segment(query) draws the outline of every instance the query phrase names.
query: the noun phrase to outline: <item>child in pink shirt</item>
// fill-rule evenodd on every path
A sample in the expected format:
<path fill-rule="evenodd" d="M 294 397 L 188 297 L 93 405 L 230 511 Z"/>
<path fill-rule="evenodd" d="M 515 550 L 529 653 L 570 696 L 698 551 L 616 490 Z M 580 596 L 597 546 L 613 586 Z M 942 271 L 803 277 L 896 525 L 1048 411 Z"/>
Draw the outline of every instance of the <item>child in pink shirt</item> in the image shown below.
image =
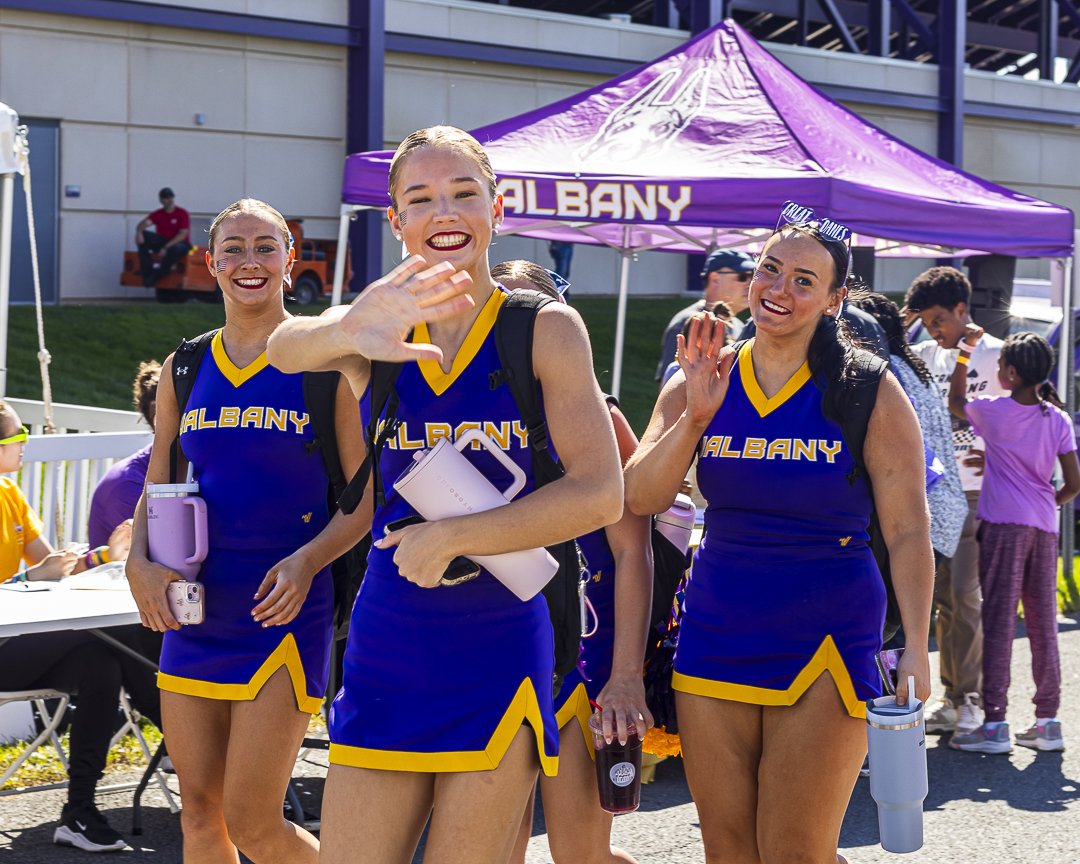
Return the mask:
<path fill-rule="evenodd" d="M 1013 334 L 1003 343 L 998 363 L 998 380 L 1011 396 L 983 396 L 967 400 L 967 360 L 983 334 L 983 329 L 969 323 L 950 384 L 949 407 L 953 414 L 968 421 L 985 442 L 986 468 L 978 506 L 980 551 L 979 574 L 983 597 L 983 704 L 986 722 L 972 732 L 952 735 L 951 748 L 986 753 L 1005 753 L 1012 749 L 1006 715 L 1012 644 L 1015 633 L 1018 602 L 1022 601 L 1032 655 L 1036 723 L 1016 736 L 1016 744 L 1040 750 L 1064 750 L 1061 723 L 1055 718 L 1060 704 L 1060 663 L 1058 653 L 1056 579 L 1058 551 L 1057 507 L 1073 499 L 1080 491 L 1080 477 L 1073 426 L 1048 379 L 1053 363 L 1053 351 L 1044 339 L 1032 333 Z M 1059 491 L 1051 483 L 1055 461 L 1060 462 L 1065 482 Z"/>

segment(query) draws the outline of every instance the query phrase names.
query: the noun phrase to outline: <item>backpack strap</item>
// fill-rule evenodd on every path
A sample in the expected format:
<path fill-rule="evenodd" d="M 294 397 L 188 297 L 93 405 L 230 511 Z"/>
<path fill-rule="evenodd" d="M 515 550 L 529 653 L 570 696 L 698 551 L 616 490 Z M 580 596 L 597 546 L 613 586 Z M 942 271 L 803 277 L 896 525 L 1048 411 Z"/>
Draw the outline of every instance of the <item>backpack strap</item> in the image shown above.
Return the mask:
<path fill-rule="evenodd" d="M 840 424 L 844 440 L 853 457 L 855 465 L 848 475 L 849 483 L 854 483 L 859 476 L 868 476 L 864 459 L 864 445 L 870 419 L 875 406 L 880 383 L 888 369 L 888 363 L 870 352 L 861 350 L 857 352 L 852 376 L 844 388 L 842 420 Z"/>
<path fill-rule="evenodd" d="M 386 442 L 397 433 L 400 422 L 396 416 L 399 404 L 396 383 L 404 364 L 378 361 L 372 361 L 369 386 L 371 401 L 371 414 L 364 434 L 367 453 L 363 462 L 344 488 L 337 502 L 340 510 L 347 514 L 353 513 L 363 497 L 369 477 L 374 477 L 374 490 L 376 506 L 385 505 L 385 493 L 382 487 L 379 466 L 379 455 Z"/>
<path fill-rule="evenodd" d="M 492 391 L 504 383 L 508 385 L 527 431 L 527 436 L 532 455 L 536 484 L 540 486 L 563 475 L 564 469 L 554 460 L 548 447 L 549 441 L 547 426 L 540 403 L 539 387 L 534 373 L 532 360 L 535 319 L 539 309 L 555 300 L 539 291 L 521 289 L 510 292 L 499 310 L 494 329 L 496 346 L 501 368 L 489 376 Z"/>
<path fill-rule="evenodd" d="M 220 332 L 219 328 L 207 332 L 191 340 L 182 340 L 173 355 L 172 372 L 172 382 L 177 406 L 179 422 L 178 432 L 170 449 L 170 459 L 169 474 L 171 483 L 179 482 L 177 475 L 181 452 L 179 442 L 179 429 L 182 425 L 186 408 L 201 362 L 215 335 Z"/>
<path fill-rule="evenodd" d="M 306 446 L 309 454 L 318 450 L 327 474 L 335 503 L 347 486 L 337 444 L 336 415 L 336 400 L 341 374 L 335 371 L 312 372 L 303 372 L 302 386 L 304 402 L 315 438 Z"/>

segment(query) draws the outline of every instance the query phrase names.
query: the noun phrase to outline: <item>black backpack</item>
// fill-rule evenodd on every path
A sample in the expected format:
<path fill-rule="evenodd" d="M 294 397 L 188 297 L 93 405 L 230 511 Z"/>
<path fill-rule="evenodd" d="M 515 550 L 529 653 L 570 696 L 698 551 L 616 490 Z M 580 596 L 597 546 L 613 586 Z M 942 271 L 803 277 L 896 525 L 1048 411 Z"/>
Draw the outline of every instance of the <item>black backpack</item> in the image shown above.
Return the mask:
<path fill-rule="evenodd" d="M 347 483 L 337 446 L 335 419 L 336 394 L 341 375 L 337 372 L 304 372 L 302 381 L 304 403 L 311 422 L 314 439 L 308 446 L 309 454 L 318 450 L 328 477 L 328 511 L 331 516 L 336 511 L 338 499 L 346 491 Z M 335 638 L 341 638 L 347 631 L 352 603 L 363 576 L 371 535 L 366 536 L 331 565 L 334 587 L 334 613 Z M 172 379 L 179 415 L 182 420 L 199 367 L 205 354 L 218 330 L 212 330 L 192 340 L 182 340 L 173 356 Z M 180 452 L 178 435 L 170 450 L 170 482 L 176 482 Z"/>
<path fill-rule="evenodd" d="M 848 475 L 849 483 L 854 484 L 860 476 L 865 476 L 873 502 L 873 486 L 864 461 L 863 452 L 869 421 L 875 406 L 880 383 L 889 367 L 887 362 L 868 351 L 858 351 L 852 380 L 845 386 L 841 396 L 843 419 L 840 424 L 844 439 L 853 457 L 855 465 Z M 886 590 L 886 609 L 883 630 L 883 644 L 889 642 L 901 628 L 901 618 L 892 580 L 889 551 L 879 523 L 876 510 L 872 509 L 868 528 L 869 542 Z"/>

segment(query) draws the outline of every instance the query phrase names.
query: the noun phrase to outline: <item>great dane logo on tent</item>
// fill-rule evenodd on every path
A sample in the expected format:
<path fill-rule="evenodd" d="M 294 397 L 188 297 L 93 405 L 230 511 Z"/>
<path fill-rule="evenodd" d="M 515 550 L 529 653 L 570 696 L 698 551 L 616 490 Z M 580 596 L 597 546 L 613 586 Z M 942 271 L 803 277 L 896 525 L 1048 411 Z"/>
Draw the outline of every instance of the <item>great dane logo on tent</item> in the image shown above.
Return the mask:
<path fill-rule="evenodd" d="M 684 71 L 679 69 L 672 69 L 661 74 L 642 90 L 613 111 L 604 121 L 595 135 L 577 154 L 582 160 L 596 157 L 619 161 L 626 161 L 643 156 L 660 154 L 691 122 L 705 108 L 708 89 L 709 69 L 698 69 L 672 95 L 668 95 Z"/>

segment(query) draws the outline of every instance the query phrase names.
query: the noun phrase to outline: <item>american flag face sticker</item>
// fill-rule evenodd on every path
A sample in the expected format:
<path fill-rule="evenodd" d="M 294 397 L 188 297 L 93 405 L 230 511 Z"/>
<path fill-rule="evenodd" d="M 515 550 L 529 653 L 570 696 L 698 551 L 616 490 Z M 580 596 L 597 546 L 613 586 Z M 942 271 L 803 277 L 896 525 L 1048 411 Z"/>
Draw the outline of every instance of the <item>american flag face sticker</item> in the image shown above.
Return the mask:
<path fill-rule="evenodd" d="M 407 210 L 403 210 L 398 213 L 399 224 L 403 227 L 407 224 Z"/>
<path fill-rule="evenodd" d="M 227 269 L 228 263 L 228 258 L 221 258 L 216 261 L 216 272 L 221 273 Z"/>

